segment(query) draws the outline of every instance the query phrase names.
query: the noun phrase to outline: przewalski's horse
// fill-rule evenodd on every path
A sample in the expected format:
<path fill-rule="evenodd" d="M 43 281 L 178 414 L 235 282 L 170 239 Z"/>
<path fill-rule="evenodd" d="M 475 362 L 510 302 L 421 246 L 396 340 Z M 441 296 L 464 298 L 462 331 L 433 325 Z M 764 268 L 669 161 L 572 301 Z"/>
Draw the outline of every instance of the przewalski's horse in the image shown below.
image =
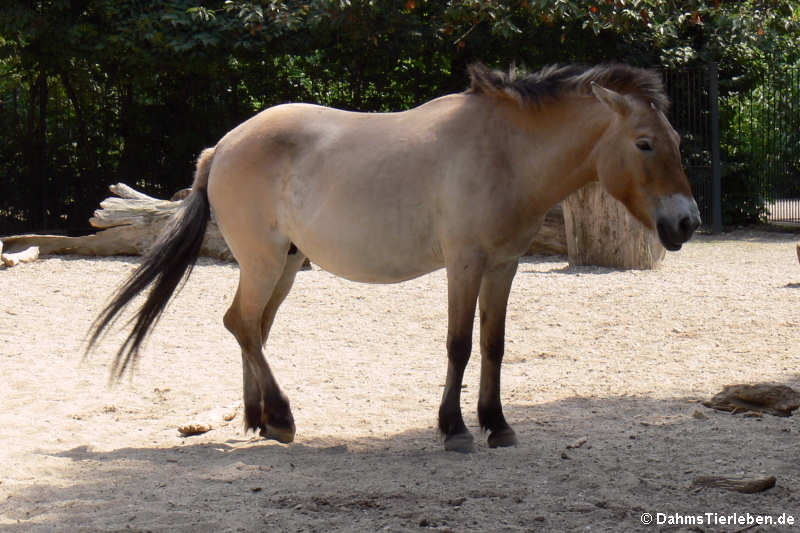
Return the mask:
<path fill-rule="evenodd" d="M 292 442 L 296 431 L 289 403 L 273 375 L 262 351 L 278 308 L 286 296 L 305 257 L 330 272 L 351 280 L 372 283 L 397 283 L 446 267 L 448 284 L 447 375 L 438 418 L 446 450 L 472 450 L 473 440 L 461 416 L 460 395 L 463 373 L 471 352 L 474 311 L 479 305 L 481 366 L 478 417 L 492 447 L 513 445 L 518 441 L 502 412 L 499 388 L 507 301 L 520 256 L 527 251 L 547 209 L 589 181 L 597 180 L 643 224 L 656 231 L 667 250 L 678 250 L 700 224 L 699 213 L 681 164 L 679 137 L 664 115 L 668 102 L 658 73 L 622 65 L 550 67 L 534 74 L 502 73 L 476 64 L 470 68 L 471 86 L 465 92 L 442 97 L 406 112 L 380 114 L 348 112 L 313 105 L 293 104 L 271 107 L 238 126 L 199 156 L 192 190 L 181 211 L 94 323 L 90 347 L 125 305 L 152 282 L 153 287 L 135 318 L 133 329 L 116 356 L 113 370 L 118 377 L 138 354 L 141 343 L 196 260 L 211 208 L 227 243 L 240 266 L 239 287 L 223 322 L 241 345 L 244 380 L 245 427 L 282 442 Z"/>

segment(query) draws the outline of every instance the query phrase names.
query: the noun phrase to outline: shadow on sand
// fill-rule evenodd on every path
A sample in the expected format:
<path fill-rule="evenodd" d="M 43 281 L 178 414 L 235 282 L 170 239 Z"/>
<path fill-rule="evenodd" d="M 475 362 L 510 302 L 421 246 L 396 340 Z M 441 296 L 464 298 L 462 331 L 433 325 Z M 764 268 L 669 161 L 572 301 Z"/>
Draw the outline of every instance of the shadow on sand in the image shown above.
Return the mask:
<path fill-rule="evenodd" d="M 167 448 L 124 448 L 106 452 L 80 447 L 51 455 L 70 460 L 66 477 L 75 481 L 67 486 L 34 485 L 13 494 L 0 507 L 5 531 L 429 531 L 574 531 L 654 531 L 640 523 L 642 513 L 744 513 L 777 514 L 799 509 L 795 493 L 800 477 L 796 451 L 800 424 L 793 418 L 748 418 L 710 410 L 691 399 L 656 399 L 645 397 L 573 398 L 540 405 L 509 405 L 506 412 L 521 440 L 519 447 L 493 450 L 486 447 L 484 438 L 476 432 L 477 448 L 471 455 L 444 452 L 431 429 L 414 429 L 382 439 L 303 441 L 288 446 L 244 437 L 216 443 L 186 444 Z M 746 495 L 715 489 L 692 489 L 691 480 L 702 475 L 764 475 L 777 475 L 777 487 L 763 493 Z M 701 530 L 722 531 L 722 525 Z"/>

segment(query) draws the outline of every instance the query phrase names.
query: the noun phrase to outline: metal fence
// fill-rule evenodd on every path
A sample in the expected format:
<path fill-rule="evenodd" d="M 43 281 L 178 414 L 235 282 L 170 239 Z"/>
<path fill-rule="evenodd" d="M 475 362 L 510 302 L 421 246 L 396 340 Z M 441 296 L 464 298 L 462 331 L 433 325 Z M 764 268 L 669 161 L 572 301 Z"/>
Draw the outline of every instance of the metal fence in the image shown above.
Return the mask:
<path fill-rule="evenodd" d="M 721 229 L 721 200 L 718 187 L 720 169 L 720 159 L 718 151 L 719 120 L 716 105 L 718 101 L 717 94 L 717 72 L 714 67 L 677 70 L 665 70 L 663 74 L 666 90 L 671 102 L 669 117 L 671 123 L 681 136 L 681 149 L 684 167 L 688 176 L 705 225 L 712 226 L 717 230 Z"/>
<path fill-rule="evenodd" d="M 663 72 L 666 88 L 671 100 L 670 120 L 681 135 L 684 164 L 706 226 L 718 231 L 725 224 L 762 219 L 773 222 L 800 222 L 800 68 L 786 68 L 758 76 L 739 76 L 729 80 L 720 92 L 717 68 L 713 64 L 706 67 Z"/>
<path fill-rule="evenodd" d="M 748 173 L 753 183 L 751 194 L 755 194 L 764 206 L 764 214 L 768 220 L 800 222 L 800 68 L 777 68 L 763 75 L 747 78 L 741 87 L 736 87 L 721 100 L 730 115 L 726 137 L 723 141 L 732 171 Z"/>

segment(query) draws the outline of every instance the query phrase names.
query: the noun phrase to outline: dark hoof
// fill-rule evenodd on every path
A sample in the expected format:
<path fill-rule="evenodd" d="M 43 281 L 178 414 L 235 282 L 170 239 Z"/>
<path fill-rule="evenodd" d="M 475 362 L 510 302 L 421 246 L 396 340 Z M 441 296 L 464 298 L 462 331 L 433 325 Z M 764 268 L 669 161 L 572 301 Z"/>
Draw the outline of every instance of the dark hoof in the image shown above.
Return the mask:
<path fill-rule="evenodd" d="M 263 438 L 275 440 L 281 443 L 289 443 L 294 440 L 295 432 L 295 425 L 294 420 L 286 400 L 282 398 L 284 409 L 276 409 L 269 413 L 266 409 L 261 414 L 260 434 Z"/>
<path fill-rule="evenodd" d="M 260 407 L 251 407 L 245 406 L 243 421 L 245 433 L 249 432 L 251 430 L 256 432 L 263 427 L 261 420 L 262 420 L 262 413 Z"/>
<path fill-rule="evenodd" d="M 490 448 L 505 447 L 516 446 L 518 442 L 515 432 L 509 427 L 491 432 L 488 438 L 488 444 Z"/>
<path fill-rule="evenodd" d="M 469 453 L 474 451 L 474 437 L 468 432 L 461 433 L 453 434 L 447 436 L 444 441 L 444 449 L 447 451 L 454 451 L 462 453 Z"/>
<path fill-rule="evenodd" d="M 266 427 L 262 428 L 259 434 L 266 439 L 270 439 L 275 440 L 281 443 L 291 443 L 294 439 L 295 433 L 295 429 L 293 426 L 288 428 L 282 427 L 277 427 L 267 424 Z"/>

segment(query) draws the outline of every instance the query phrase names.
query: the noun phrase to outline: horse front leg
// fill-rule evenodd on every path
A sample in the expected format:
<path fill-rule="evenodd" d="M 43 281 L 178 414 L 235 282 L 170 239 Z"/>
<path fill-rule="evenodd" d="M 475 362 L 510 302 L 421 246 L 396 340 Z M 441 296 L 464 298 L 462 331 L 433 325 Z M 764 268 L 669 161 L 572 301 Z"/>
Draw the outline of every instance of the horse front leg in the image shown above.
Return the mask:
<path fill-rule="evenodd" d="M 477 255 L 447 263 L 448 291 L 448 326 L 447 347 L 448 365 L 443 395 L 439 411 L 439 428 L 444 436 L 444 448 L 450 451 L 469 452 L 473 450 L 474 439 L 464 423 L 460 403 L 461 389 L 464 371 L 471 354 L 473 322 L 484 262 Z"/>
<path fill-rule="evenodd" d="M 504 353 L 504 339 L 506 310 L 511 286 L 518 264 L 516 260 L 491 269 L 485 273 L 481 282 L 479 298 L 481 362 L 481 369 L 478 408 L 478 417 L 481 427 L 489 432 L 488 443 L 491 448 L 516 445 L 518 441 L 513 430 L 506 421 L 502 409 L 500 395 L 500 380 L 501 366 Z"/>

